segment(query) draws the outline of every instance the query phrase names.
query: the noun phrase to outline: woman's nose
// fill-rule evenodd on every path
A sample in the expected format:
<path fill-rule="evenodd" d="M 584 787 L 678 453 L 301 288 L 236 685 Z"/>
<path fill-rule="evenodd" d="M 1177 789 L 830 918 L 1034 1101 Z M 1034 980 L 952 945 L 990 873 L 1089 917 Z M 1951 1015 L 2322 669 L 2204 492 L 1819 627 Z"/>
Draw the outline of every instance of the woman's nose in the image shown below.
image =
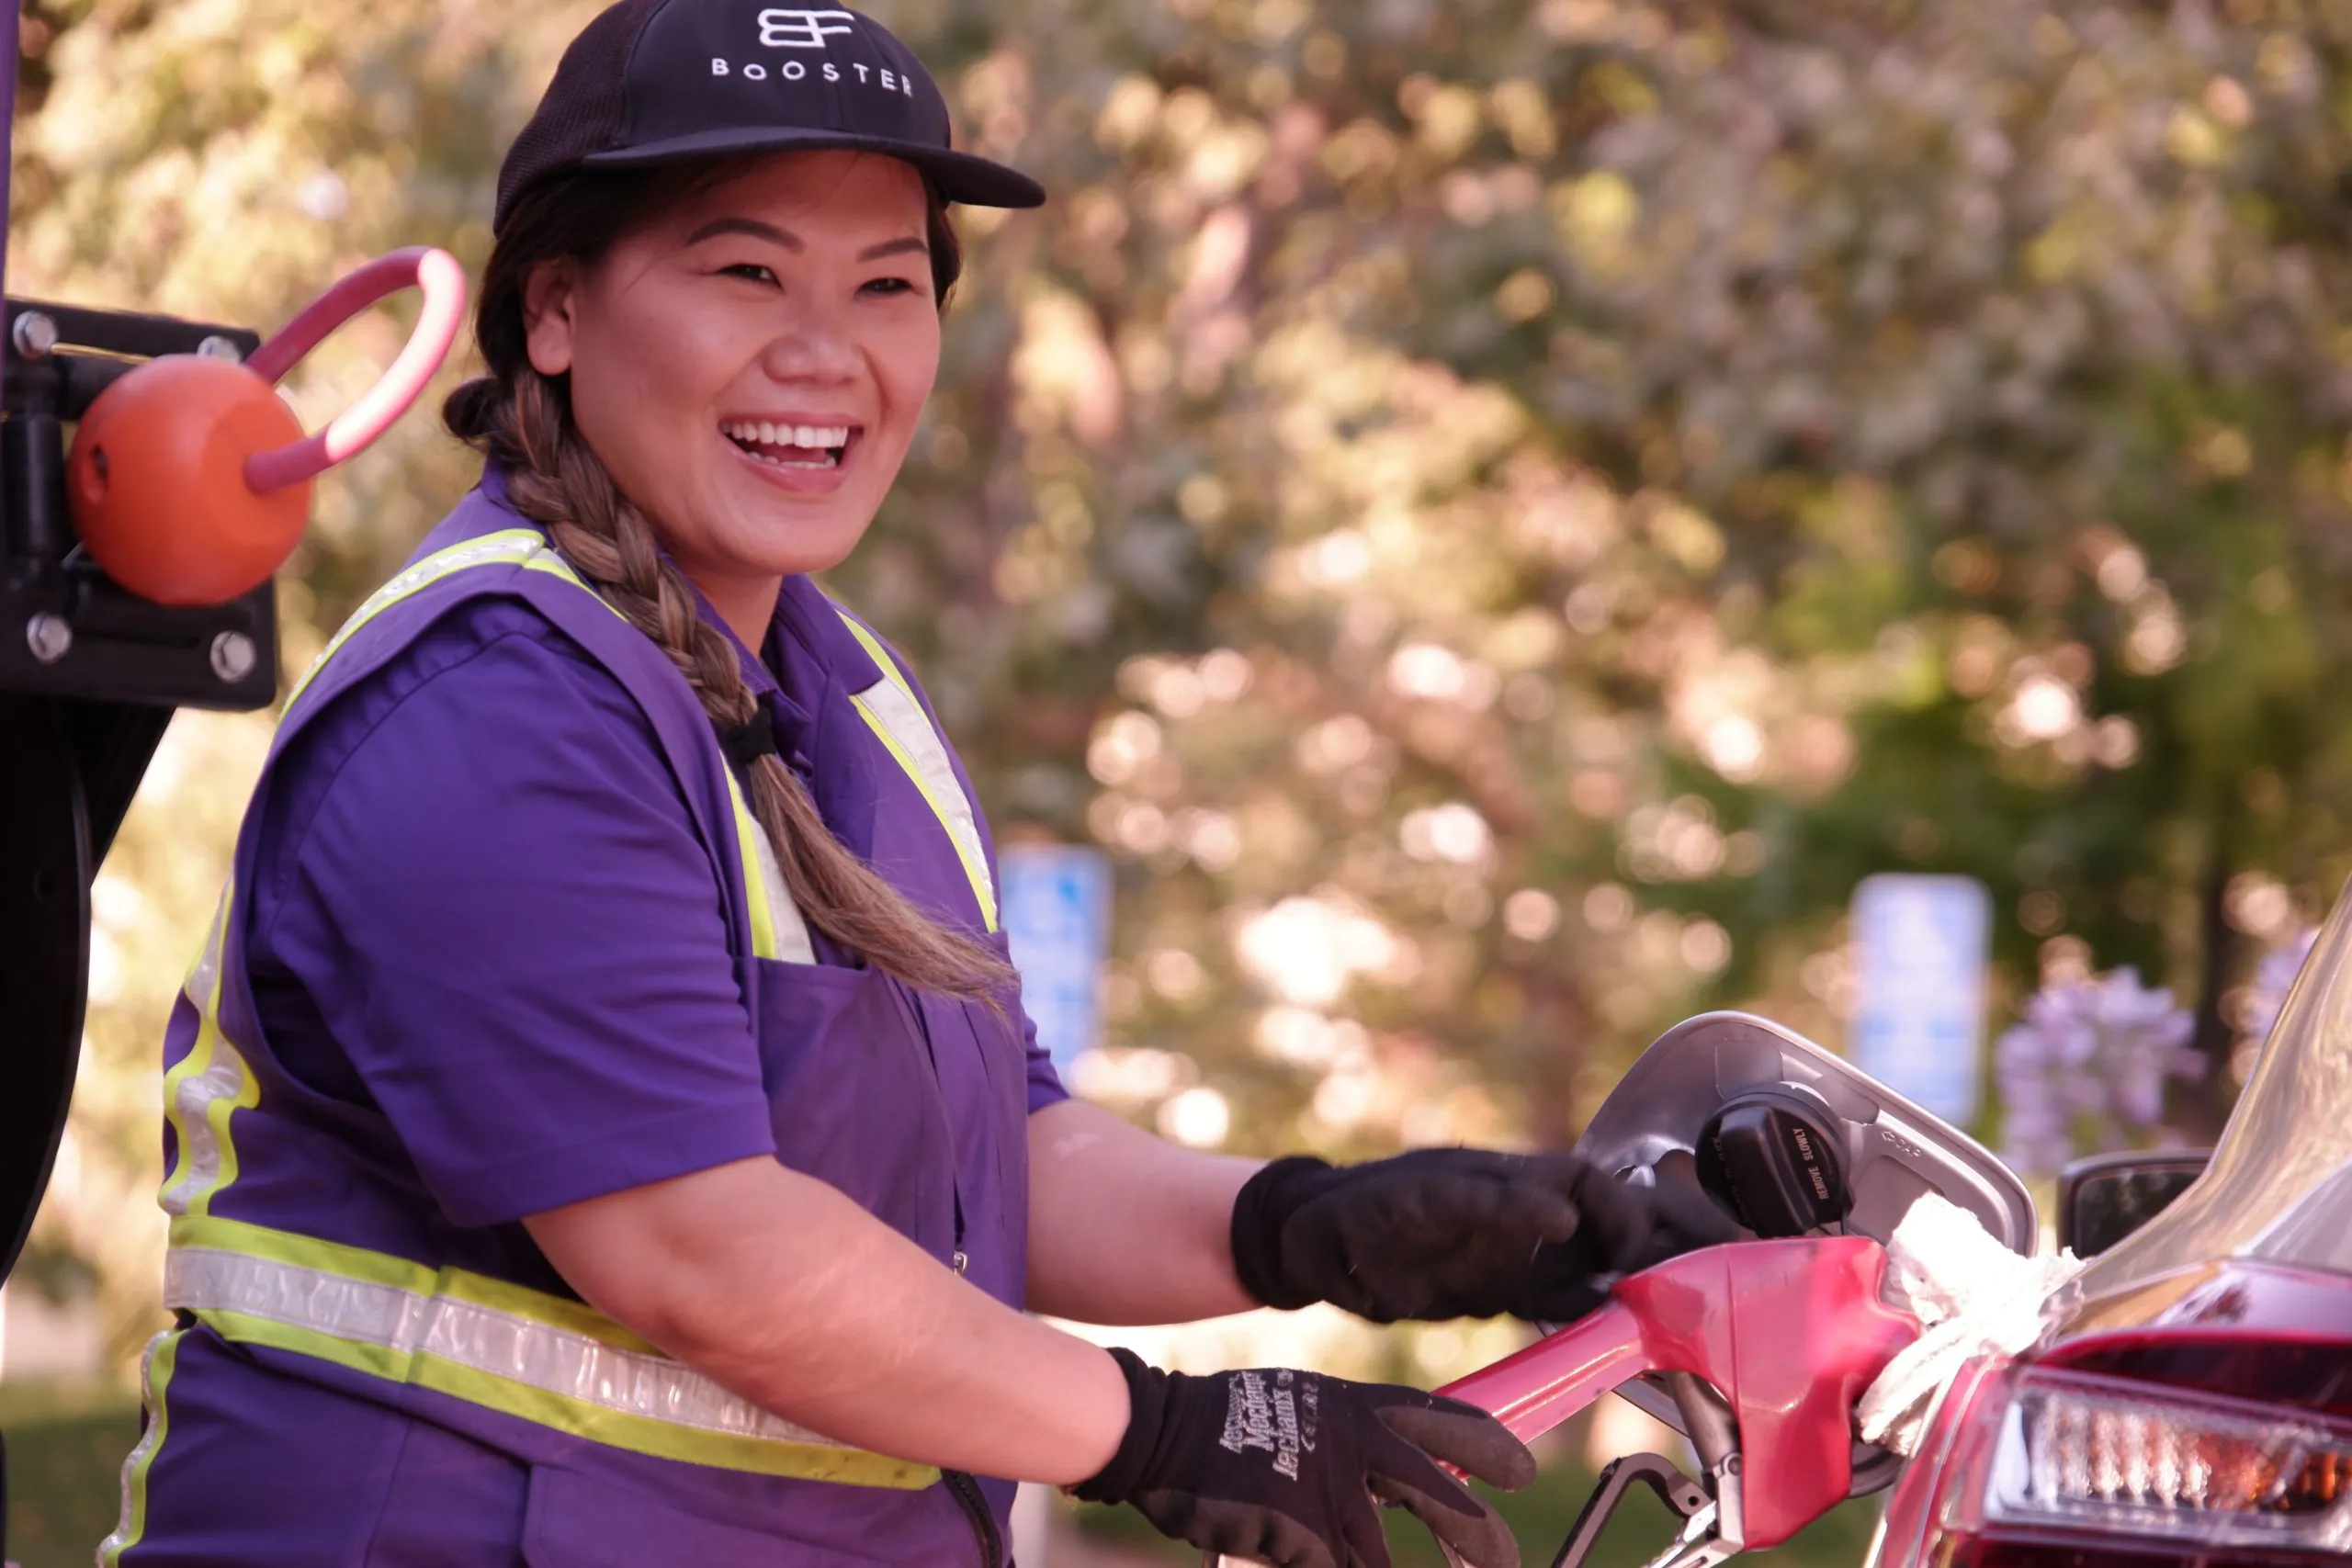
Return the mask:
<path fill-rule="evenodd" d="M 821 312 L 806 312 L 783 324 L 770 340 L 762 360 L 767 374 L 780 380 L 812 380 L 837 381 L 852 377 L 857 362 L 854 343 L 837 320 L 829 319 Z"/>

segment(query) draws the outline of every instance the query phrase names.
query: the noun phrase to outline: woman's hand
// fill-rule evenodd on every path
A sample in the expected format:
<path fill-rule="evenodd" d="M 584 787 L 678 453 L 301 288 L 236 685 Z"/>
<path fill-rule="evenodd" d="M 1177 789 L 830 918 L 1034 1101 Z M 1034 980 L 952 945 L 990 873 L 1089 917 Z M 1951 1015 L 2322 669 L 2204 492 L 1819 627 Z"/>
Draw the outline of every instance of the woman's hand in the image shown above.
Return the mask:
<path fill-rule="evenodd" d="M 1520 1568 L 1517 1544 L 1492 1507 L 1440 1468 L 1441 1461 L 1511 1491 L 1532 1480 L 1536 1464 L 1523 1445 L 1490 1416 L 1472 1406 L 1408 1388 L 1354 1382 L 1291 1369 L 1261 1369 L 1195 1377 L 1154 1370 L 1126 1350 L 1113 1351 L 1128 1382 L 1133 1414 L 1118 1451 L 1101 1472 L 1073 1489 L 1081 1500 L 1132 1505 L 1164 1533 L 1211 1551 L 1289 1568 L 1390 1568 L 1377 1505 L 1407 1508 L 1470 1568 Z"/>
<path fill-rule="evenodd" d="M 1699 1247 L 1744 1235 L 1734 1219 L 1702 1193 L 1628 1186 L 1573 1156 L 1513 1155 L 1465 1148 L 1424 1149 L 1358 1166 L 1337 1168 L 1306 1156 L 1281 1159 L 1257 1172 L 1241 1190 L 1232 1211 L 1231 1242 L 1237 1274 L 1256 1301 L 1284 1309 L 1327 1301 L 1375 1322 L 1504 1314 L 1546 1323 L 1569 1321 L 1599 1304 L 1612 1280 Z"/>

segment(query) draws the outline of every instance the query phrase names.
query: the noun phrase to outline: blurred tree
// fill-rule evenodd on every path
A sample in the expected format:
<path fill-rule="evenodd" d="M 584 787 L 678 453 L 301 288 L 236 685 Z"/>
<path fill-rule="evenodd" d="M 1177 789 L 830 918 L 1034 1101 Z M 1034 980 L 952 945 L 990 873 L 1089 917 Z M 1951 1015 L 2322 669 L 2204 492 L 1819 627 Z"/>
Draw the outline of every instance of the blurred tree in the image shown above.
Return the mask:
<path fill-rule="evenodd" d="M 1239 3 L 1196 0 L 1162 8 L 1069 7 L 1001 39 L 966 80 L 983 137 L 1041 167 L 1062 197 L 1039 225 L 988 250 L 983 296 L 1019 310 L 1011 393 L 944 399 L 932 469 L 912 475 L 888 536 L 853 566 L 894 626 L 930 649 L 1007 811 L 1109 841 L 1135 865 L 1115 1006 L 1134 1054 L 1098 1065 L 1103 1089 L 1145 1102 L 1204 1074 L 1248 1111 L 1325 1143 L 1570 1131 L 1624 1051 L 1702 993 L 1834 1032 L 1847 979 L 1838 919 L 1854 881 L 1880 868 L 1965 871 L 1996 889 L 2006 984 L 2132 961 L 2200 998 L 2197 1043 L 2215 1068 L 2176 1112 L 2210 1129 L 2230 1100 L 2228 1002 L 2258 940 L 2282 936 L 2345 874 L 2346 451 L 2341 6 L 2002 3 L 1975 7 Z"/>
<path fill-rule="evenodd" d="M 1057 195 L 1039 215 L 968 214 L 972 254 L 929 427 L 881 524 L 839 585 L 915 654 L 1002 828 L 1102 840 L 1123 865 L 1109 1048 L 1084 1065 L 1087 1090 L 1198 1139 L 1349 1150 L 1453 1138 L 1562 1141 L 1655 1027 L 1704 1002 L 1744 1002 L 1835 1041 L 1847 987 L 1841 912 L 1858 877 L 1891 867 L 1968 872 L 1995 888 L 2005 987 L 2129 962 L 2199 1003 L 2198 1046 L 2218 1063 L 2254 942 L 2287 934 L 2351 866 L 2352 657 L 2346 92 L 2352 7 L 2341 0 L 1992 0 L 1968 6 L 1710 0 L 876 0 L 948 84 L 966 141 L 1034 169 Z M 342 268 L 392 244 L 432 240 L 481 260 L 495 161 L 588 3 L 511 10 L 446 0 L 38 0 L 11 231 L 14 290 L 270 324 Z M 284 584 L 292 665 L 469 481 L 463 457 L 421 416 L 322 492 L 319 524 Z M 196 942 L 217 878 L 250 758 L 159 790 L 119 852 L 160 950 Z M 109 1195 L 148 1179 L 162 995 L 141 979 L 97 1007 L 77 1147 Z M 349 331 L 291 389 L 312 419 L 337 405 L 398 341 L 390 310 Z M 44 1222 L 50 1245 L 85 1249 L 96 1210 Z M 2232 1090 L 2218 1070 L 2177 1110 L 2211 1122 Z M 127 1339 L 149 1280 L 112 1263 Z"/>

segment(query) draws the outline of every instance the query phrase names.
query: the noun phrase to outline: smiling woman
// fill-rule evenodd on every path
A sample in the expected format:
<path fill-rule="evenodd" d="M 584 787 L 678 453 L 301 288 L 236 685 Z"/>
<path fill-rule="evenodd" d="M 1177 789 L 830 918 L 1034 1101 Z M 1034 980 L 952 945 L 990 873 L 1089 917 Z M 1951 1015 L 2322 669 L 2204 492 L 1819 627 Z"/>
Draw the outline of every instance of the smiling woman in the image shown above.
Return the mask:
<path fill-rule="evenodd" d="M 1490 1417 L 1434 1396 L 1278 1369 L 1186 1379 L 1046 1326 L 1023 1306 L 1099 1323 L 1164 1322 L 1333 1299 L 1368 1315 L 1568 1314 L 1593 1280 L 1710 1237 L 1576 1162 L 1437 1149 L 1343 1170 L 1304 1158 L 1261 1167 L 1170 1146 L 1066 1095 L 1027 1027 L 998 923 L 992 840 L 964 772 L 898 655 L 809 581 L 855 547 L 898 473 L 939 363 L 941 308 L 960 270 L 950 203 L 1036 204 L 1026 177 L 952 149 L 944 101 L 911 53 L 867 17 L 727 0 L 623 0 L 589 25 L 505 162 L 477 327 L 487 373 L 450 398 L 447 423 L 484 456 L 482 483 L 348 623 L 291 698 L 242 832 L 232 881 L 165 1039 L 169 1329 L 147 1358 L 147 1416 L 102 1563 L 777 1564 L 1001 1563 L 1014 1480 L 1066 1483 L 1202 1546 L 1295 1565 L 1385 1567 L 1374 1498 L 1409 1508 L 1476 1568 L 1517 1562 L 1495 1513 L 1439 1465 L 1518 1484 L 1532 1461 Z"/>

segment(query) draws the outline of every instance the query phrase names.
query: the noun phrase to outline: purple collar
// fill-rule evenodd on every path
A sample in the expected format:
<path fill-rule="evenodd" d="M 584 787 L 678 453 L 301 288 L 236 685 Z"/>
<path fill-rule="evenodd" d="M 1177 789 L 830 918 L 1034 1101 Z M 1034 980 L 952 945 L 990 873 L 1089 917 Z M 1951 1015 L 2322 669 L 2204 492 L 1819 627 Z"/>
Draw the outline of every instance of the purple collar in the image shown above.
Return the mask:
<path fill-rule="evenodd" d="M 697 612 L 735 648 L 744 681 L 771 716 L 779 754 L 808 787 L 825 820 L 855 853 L 870 854 L 879 786 L 851 695 L 878 683 L 886 675 L 843 620 L 840 610 L 807 576 L 784 578 L 763 648 L 756 656 L 695 590 Z M 501 470 L 488 465 L 479 486 L 484 498 L 526 525 L 534 525 L 514 511 Z"/>
<path fill-rule="evenodd" d="M 782 696 L 788 702 L 817 695 L 787 692 L 799 682 L 779 681 L 777 671 L 791 672 L 795 652 L 808 660 L 847 693 L 867 690 L 886 675 L 842 621 L 839 608 L 803 574 L 785 578 L 779 587 L 777 603 L 760 657 L 746 646 L 697 588 L 694 592 L 699 615 L 720 631 L 737 651 L 746 682 L 760 699 Z M 502 467 L 487 463 L 479 486 L 485 497 L 503 510 L 514 513 Z"/>

